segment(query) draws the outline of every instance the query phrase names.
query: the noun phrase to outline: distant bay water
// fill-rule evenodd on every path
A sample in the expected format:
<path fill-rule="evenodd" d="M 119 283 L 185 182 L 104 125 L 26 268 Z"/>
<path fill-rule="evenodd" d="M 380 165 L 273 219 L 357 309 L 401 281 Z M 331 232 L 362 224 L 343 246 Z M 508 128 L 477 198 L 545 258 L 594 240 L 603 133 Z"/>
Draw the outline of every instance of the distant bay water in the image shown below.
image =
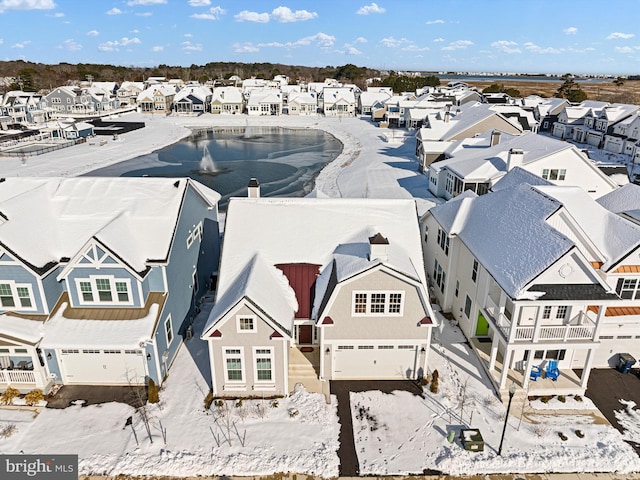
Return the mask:
<path fill-rule="evenodd" d="M 89 176 L 164 177 L 190 177 L 208 186 L 222 195 L 220 206 L 223 210 L 230 196 L 246 196 L 249 179 L 255 177 L 261 182 L 261 196 L 303 196 L 313 189 L 313 180 L 323 166 L 336 158 L 342 151 L 342 143 L 333 136 L 321 130 L 311 129 L 289 129 L 277 127 L 246 126 L 200 130 L 179 142 L 158 151 L 90 172 Z"/>
<path fill-rule="evenodd" d="M 561 76 L 531 75 L 495 75 L 453 74 L 438 74 L 434 73 L 424 75 L 436 75 L 444 84 L 452 81 L 475 82 L 485 82 L 502 83 L 510 81 L 529 82 L 562 82 L 565 80 Z M 574 77 L 574 81 L 578 83 L 610 83 L 614 80 L 613 78 L 591 77 Z"/>

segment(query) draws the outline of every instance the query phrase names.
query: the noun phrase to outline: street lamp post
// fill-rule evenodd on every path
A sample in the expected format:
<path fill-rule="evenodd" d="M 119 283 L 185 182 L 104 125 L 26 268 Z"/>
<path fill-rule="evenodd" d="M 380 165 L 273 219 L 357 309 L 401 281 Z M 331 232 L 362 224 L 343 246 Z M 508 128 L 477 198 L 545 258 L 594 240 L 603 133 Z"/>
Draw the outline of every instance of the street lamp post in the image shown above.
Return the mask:
<path fill-rule="evenodd" d="M 513 397 L 516 391 L 516 387 L 514 383 L 512 383 L 508 390 L 509 395 L 509 399 L 503 428 L 501 439 L 498 451 L 498 455 L 501 455 L 503 443 L 507 425 L 510 410 Z"/>

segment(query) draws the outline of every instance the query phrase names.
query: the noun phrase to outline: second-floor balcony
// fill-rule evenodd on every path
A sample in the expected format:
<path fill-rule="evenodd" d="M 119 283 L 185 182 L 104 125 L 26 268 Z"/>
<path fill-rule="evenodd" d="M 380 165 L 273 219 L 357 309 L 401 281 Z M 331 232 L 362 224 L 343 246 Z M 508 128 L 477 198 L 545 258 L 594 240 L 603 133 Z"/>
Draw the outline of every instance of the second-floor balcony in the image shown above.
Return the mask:
<path fill-rule="evenodd" d="M 489 296 L 485 309 L 486 318 L 504 338 L 508 342 L 527 342 L 534 343 L 553 342 L 588 341 L 594 339 L 595 323 L 584 312 L 580 312 L 562 325 L 554 324 L 544 324 L 546 320 L 542 319 L 539 325 L 518 325 L 513 323 L 507 314 L 501 311 Z"/>

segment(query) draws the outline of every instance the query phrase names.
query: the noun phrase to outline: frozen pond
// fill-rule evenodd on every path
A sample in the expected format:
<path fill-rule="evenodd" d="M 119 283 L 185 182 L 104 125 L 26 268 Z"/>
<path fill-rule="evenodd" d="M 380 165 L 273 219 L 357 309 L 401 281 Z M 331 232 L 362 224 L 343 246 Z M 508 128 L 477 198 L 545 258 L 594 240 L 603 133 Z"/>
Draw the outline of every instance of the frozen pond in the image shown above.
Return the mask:
<path fill-rule="evenodd" d="M 190 177 L 208 186 L 222 195 L 221 208 L 225 208 L 227 199 L 232 196 L 245 196 L 247 184 L 252 176 L 260 180 L 262 196 L 303 196 L 312 189 L 314 177 L 324 165 L 336 158 L 342 150 L 342 143 L 331 135 L 321 130 L 309 129 L 289 129 L 274 127 L 245 126 L 241 127 L 217 128 L 199 131 L 175 144 L 152 153 L 94 171 L 88 174 L 94 176 L 121 176 Z"/>

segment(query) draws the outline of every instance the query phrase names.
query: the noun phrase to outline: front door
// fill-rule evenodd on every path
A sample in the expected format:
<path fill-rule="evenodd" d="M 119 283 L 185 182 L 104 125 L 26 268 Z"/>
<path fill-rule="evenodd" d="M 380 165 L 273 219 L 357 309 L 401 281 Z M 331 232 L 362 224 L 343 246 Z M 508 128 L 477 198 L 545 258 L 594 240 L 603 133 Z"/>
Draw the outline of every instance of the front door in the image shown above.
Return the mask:
<path fill-rule="evenodd" d="M 308 345 L 313 343 L 313 325 L 300 325 L 298 328 L 298 344 L 303 344 Z"/>
<path fill-rule="evenodd" d="M 488 322 L 481 312 L 478 313 L 478 318 L 476 328 L 476 336 L 481 337 L 489 336 L 488 335 L 489 326 Z"/>

